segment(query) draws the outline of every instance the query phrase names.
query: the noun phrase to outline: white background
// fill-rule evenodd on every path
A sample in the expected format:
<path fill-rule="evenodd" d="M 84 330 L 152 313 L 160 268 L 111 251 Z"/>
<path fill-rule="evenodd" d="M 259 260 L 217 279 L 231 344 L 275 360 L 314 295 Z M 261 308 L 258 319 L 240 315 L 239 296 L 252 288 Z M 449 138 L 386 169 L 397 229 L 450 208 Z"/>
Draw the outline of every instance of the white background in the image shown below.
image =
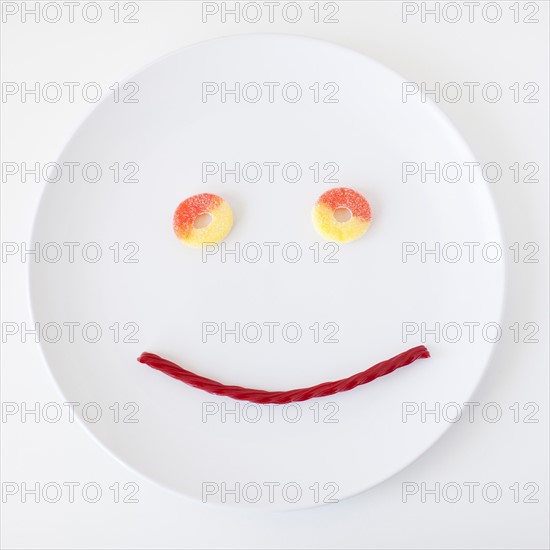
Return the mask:
<path fill-rule="evenodd" d="M 373 490 L 338 504 L 305 511 L 282 513 L 243 512 L 195 503 L 156 486 L 122 466 L 97 445 L 77 422 L 36 423 L 30 415 L 24 423 L 17 417 L 2 417 L 2 481 L 28 484 L 71 481 L 100 483 L 104 498 L 92 505 L 77 496 L 75 502 L 21 502 L 21 495 L 6 497 L 2 509 L 2 547 L 11 548 L 548 548 L 548 297 L 547 289 L 548 119 L 548 3 L 537 2 L 539 23 L 514 23 L 513 2 L 503 2 L 500 22 L 487 23 L 478 7 L 470 24 L 466 10 L 458 23 L 422 21 L 419 14 L 402 23 L 402 2 L 357 1 L 339 2 L 338 24 L 314 24 L 309 2 L 301 2 L 304 16 L 295 24 L 286 23 L 277 11 L 275 23 L 222 23 L 219 16 L 202 23 L 201 2 L 139 2 L 138 24 L 113 23 L 112 2 L 101 2 L 104 15 L 95 25 L 84 21 L 77 6 L 74 23 L 67 23 L 67 12 L 58 23 L 22 21 L 20 14 L 9 17 L 2 25 L 2 80 L 17 82 L 99 82 L 105 89 L 164 54 L 194 42 L 235 33 L 260 32 L 294 33 L 329 40 L 362 52 L 415 82 L 497 82 L 505 90 L 502 100 L 489 104 L 479 93 L 473 102 L 439 103 L 459 129 L 481 163 L 493 161 L 507 167 L 516 162 L 538 162 L 540 183 L 514 183 L 509 175 L 491 186 L 502 223 L 505 244 L 535 242 L 540 246 L 539 264 L 510 263 L 503 327 L 534 321 L 540 325 L 539 344 L 516 344 L 508 336 L 496 348 L 490 367 L 472 401 L 498 403 L 504 412 L 501 420 L 491 424 L 478 414 L 473 424 L 463 419 L 417 462 Z M 48 103 L 11 97 L 2 102 L 2 162 L 53 162 L 76 127 L 94 106 L 84 101 Z M 2 402 L 62 402 L 36 345 L 11 337 L 2 349 Z M 2 240 L 20 242 L 28 239 L 41 188 L 30 179 L 25 184 L 12 177 L 2 184 Z M 465 494 L 458 503 L 422 501 L 419 494 L 402 503 L 402 483 L 434 483 L 497 482 L 503 489 L 502 499 L 494 504 L 484 501 L 479 490 L 472 504 Z M 2 265 L 3 321 L 30 322 L 27 300 L 26 264 L 11 260 Z M 514 83 L 536 82 L 540 88 L 537 104 L 514 103 L 508 87 Z M 139 503 L 114 503 L 109 485 L 137 481 Z M 515 503 L 509 485 L 537 483 L 539 503 Z M 536 402 L 538 423 L 515 423 L 509 405 Z M 531 11 L 520 6 L 521 20 Z"/>

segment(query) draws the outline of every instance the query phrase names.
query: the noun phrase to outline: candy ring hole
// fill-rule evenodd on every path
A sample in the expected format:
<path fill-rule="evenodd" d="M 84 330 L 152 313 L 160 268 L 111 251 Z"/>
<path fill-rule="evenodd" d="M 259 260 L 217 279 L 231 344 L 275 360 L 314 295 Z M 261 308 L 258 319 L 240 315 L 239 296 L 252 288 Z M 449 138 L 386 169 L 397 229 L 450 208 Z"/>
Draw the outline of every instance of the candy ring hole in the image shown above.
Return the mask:
<path fill-rule="evenodd" d="M 211 214 L 207 212 L 203 212 L 196 217 L 193 224 L 196 229 L 200 229 L 208 227 L 213 220 L 213 218 Z"/>
<path fill-rule="evenodd" d="M 333 215 L 336 221 L 340 223 L 344 223 L 351 219 L 352 215 L 350 210 L 348 208 L 344 207 L 339 207 L 334 210 Z"/>

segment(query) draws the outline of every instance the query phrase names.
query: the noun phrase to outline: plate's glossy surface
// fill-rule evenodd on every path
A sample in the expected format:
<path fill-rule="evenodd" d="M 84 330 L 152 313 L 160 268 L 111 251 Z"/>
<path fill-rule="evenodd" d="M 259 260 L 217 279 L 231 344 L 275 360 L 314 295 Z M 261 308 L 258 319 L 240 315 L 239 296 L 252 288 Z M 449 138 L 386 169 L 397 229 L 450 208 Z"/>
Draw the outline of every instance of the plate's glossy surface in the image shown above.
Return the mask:
<path fill-rule="evenodd" d="M 224 492 L 238 485 L 240 505 L 275 508 L 305 507 L 355 494 L 392 476 L 430 447 L 452 422 L 421 422 L 420 412 L 403 419 L 403 410 L 467 402 L 487 366 L 493 344 L 481 336 L 481 326 L 500 319 L 504 281 L 502 262 L 485 261 L 480 252 L 484 243 L 500 241 L 500 231 L 490 195 L 483 183 L 469 183 L 467 171 L 458 183 L 421 183 L 418 177 L 402 182 L 403 163 L 466 162 L 475 160 L 453 126 L 433 105 L 413 96 L 403 102 L 401 78 L 371 59 L 329 43 L 291 36 L 249 35 L 203 43 L 167 56 L 131 78 L 140 88 L 128 104 L 121 99 L 138 88 L 131 84 L 117 101 L 105 99 L 72 137 L 58 162 L 97 162 L 104 170 L 98 183 L 86 182 L 78 169 L 73 183 L 66 177 L 46 187 L 36 219 L 32 241 L 60 243 L 64 251 L 61 261 L 31 264 L 30 285 L 33 312 L 37 322 L 79 323 L 72 343 L 66 329 L 58 342 L 41 342 L 45 358 L 66 400 L 100 404 L 103 415 L 96 423 L 85 417 L 84 424 L 107 449 L 132 468 L 173 490 L 210 502 L 237 504 L 234 494 Z M 143 350 L 158 353 L 194 371 L 226 383 L 266 389 L 290 389 L 345 377 L 424 342 L 433 356 L 364 387 L 329 398 L 285 407 L 260 407 L 209 396 L 141 365 L 135 360 Z M 173 210 L 185 197 L 202 192 L 216 193 L 230 202 L 236 223 L 221 247 L 204 252 L 184 247 L 172 233 Z M 311 224 L 311 208 L 321 193 L 334 186 L 353 187 L 369 199 L 373 224 L 361 239 L 338 248 L 321 240 Z M 448 246 L 438 263 L 429 253 L 422 262 L 421 250 L 457 242 L 464 256 L 454 263 L 456 247 Z M 222 88 L 233 89 L 239 82 L 239 102 L 229 93 L 222 102 Z M 470 263 L 463 243 L 476 242 L 474 261 Z M 465 323 L 480 323 L 472 343 Z M 76 243 L 74 262 L 69 261 L 67 242 Z M 239 161 L 240 181 L 228 172 Z M 437 328 L 440 342 L 422 330 Z M 239 323 L 240 341 L 230 332 Z"/>

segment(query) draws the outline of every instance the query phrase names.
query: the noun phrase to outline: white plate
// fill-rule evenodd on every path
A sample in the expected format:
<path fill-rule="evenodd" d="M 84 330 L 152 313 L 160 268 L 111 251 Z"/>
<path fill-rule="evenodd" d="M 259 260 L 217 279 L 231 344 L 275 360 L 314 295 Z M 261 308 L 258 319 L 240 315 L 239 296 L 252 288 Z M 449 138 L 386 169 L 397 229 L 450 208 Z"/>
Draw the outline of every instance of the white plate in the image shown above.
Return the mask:
<path fill-rule="evenodd" d="M 393 475 L 429 448 L 452 423 L 421 421 L 418 416 L 402 422 L 402 403 L 465 403 L 486 369 L 493 345 L 478 336 L 470 343 L 466 333 L 457 343 L 426 337 L 432 357 L 348 393 L 284 408 L 250 406 L 200 392 L 136 362 L 142 350 L 157 353 L 222 382 L 266 389 L 288 389 L 346 377 L 422 342 L 420 334 L 402 342 L 402 323 L 492 322 L 500 319 L 504 283 L 502 262 L 474 261 L 402 261 L 402 242 L 500 242 L 500 231 L 490 194 L 482 183 L 401 183 L 402 161 L 475 161 L 458 133 L 436 107 L 414 98 L 402 103 L 402 79 L 376 62 L 333 44 L 293 36 L 249 35 L 201 43 L 161 59 L 130 79 L 139 85 L 138 104 L 105 99 L 75 133 L 58 162 L 98 162 L 104 171 L 98 183 L 85 182 L 79 168 L 71 184 L 66 170 L 60 182 L 47 183 L 35 222 L 33 242 L 78 242 L 74 263 L 69 262 L 65 244 L 61 261 L 32 263 L 30 271 L 31 303 L 37 323 L 99 323 L 103 334 L 97 343 L 85 342 L 77 326 L 74 342 L 68 342 L 68 328 L 57 343 L 41 342 L 45 358 L 66 400 L 101 405 L 102 419 L 93 423 L 94 406 L 87 407 L 84 424 L 101 443 L 128 466 L 171 489 L 199 499 L 233 505 L 237 499 L 225 489 L 240 488 L 240 505 L 273 508 L 306 507 L 358 493 Z M 214 256 L 203 262 L 200 250 L 188 249 L 175 239 L 171 225 L 173 210 L 182 199 L 200 192 L 216 193 L 230 201 L 236 222 L 225 243 L 229 248 L 255 241 L 264 252 L 257 263 Z M 361 240 L 339 247 L 337 263 L 315 262 L 310 246 L 320 242 L 321 260 L 329 251 L 311 225 L 310 211 L 321 192 L 340 185 L 355 188 L 367 196 L 373 209 L 373 225 Z M 304 172 L 300 181 L 291 184 L 276 171 L 276 182 L 221 181 L 219 175 L 201 183 L 202 162 L 297 162 Z M 259 343 L 201 340 L 202 322 L 298 323 L 304 332 L 297 343 L 286 343 L 277 328 L 272 344 L 265 329 Z M 202 82 L 258 82 L 265 93 L 259 102 L 221 100 L 219 95 L 201 101 Z M 112 164 L 137 162 L 139 183 L 113 183 Z M 310 325 L 337 322 L 339 343 L 315 343 Z M 311 165 L 337 162 L 339 184 L 313 181 Z M 304 96 L 296 104 L 281 99 L 281 90 L 287 82 L 298 82 Z M 84 243 L 99 242 L 104 256 L 94 264 L 81 259 Z M 282 246 L 290 242 L 298 243 L 304 256 L 295 264 L 281 259 Z M 120 338 L 128 336 L 133 322 L 139 326 L 138 343 L 114 343 L 113 323 L 120 323 Z M 332 81 L 338 84 L 337 103 L 314 102 L 311 87 L 320 82 L 321 99 L 334 90 Z M 122 262 L 134 248 L 121 249 L 126 242 L 139 243 L 138 263 Z M 280 242 L 270 263 L 264 242 Z M 264 82 L 279 82 L 271 103 Z M 120 245 L 120 262 L 113 262 L 113 242 Z M 121 408 L 119 422 L 112 420 L 117 406 Z M 134 89 L 133 85 L 120 93 L 123 99 Z M 238 406 L 238 415 L 221 414 Z M 257 85 L 246 88 L 251 99 Z M 220 411 L 203 419 L 204 411 Z M 246 249 L 251 260 L 257 248 Z"/>

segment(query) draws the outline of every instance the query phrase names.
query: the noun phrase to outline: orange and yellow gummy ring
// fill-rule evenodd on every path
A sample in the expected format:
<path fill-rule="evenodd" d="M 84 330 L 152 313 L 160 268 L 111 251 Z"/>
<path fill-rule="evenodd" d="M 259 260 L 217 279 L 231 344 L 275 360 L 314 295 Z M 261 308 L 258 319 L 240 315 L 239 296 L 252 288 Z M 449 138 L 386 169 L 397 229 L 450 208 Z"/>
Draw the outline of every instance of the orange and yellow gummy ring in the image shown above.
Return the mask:
<path fill-rule="evenodd" d="M 338 242 L 349 242 L 362 236 L 369 227 L 371 222 L 371 212 L 369 203 L 362 195 L 350 188 L 334 188 L 321 195 L 314 206 L 312 215 L 315 228 L 326 239 Z M 344 221 L 339 221 L 337 214 L 346 213 L 348 218 Z"/>
<path fill-rule="evenodd" d="M 233 216 L 229 204 L 219 196 L 207 193 L 203 193 L 189 197 L 179 204 L 174 214 L 173 227 L 176 235 L 186 246 L 198 247 L 205 243 L 216 243 L 224 239 L 231 229 L 233 222 Z M 200 226 L 196 221 L 204 214 L 209 215 L 212 220 L 205 226 Z"/>

